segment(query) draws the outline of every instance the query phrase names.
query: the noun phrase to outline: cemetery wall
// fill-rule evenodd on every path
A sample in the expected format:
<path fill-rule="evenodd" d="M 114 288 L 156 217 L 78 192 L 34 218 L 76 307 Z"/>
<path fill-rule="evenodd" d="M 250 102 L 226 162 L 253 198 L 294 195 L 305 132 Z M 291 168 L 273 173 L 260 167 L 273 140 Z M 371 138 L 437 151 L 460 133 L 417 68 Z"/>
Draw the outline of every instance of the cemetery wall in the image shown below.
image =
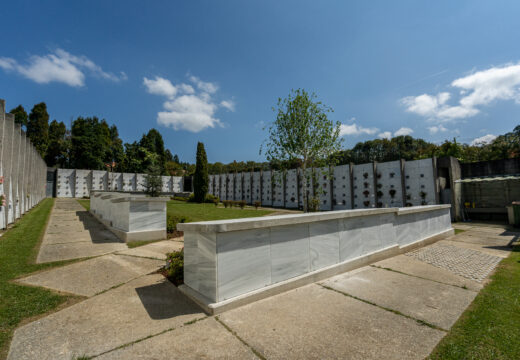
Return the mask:
<path fill-rule="evenodd" d="M 126 173 L 120 173 L 98 170 L 68 169 L 57 169 L 56 184 L 56 197 L 63 197 L 78 198 L 89 197 L 92 191 L 107 191 L 130 192 L 145 192 L 146 174 Z M 183 177 L 173 176 L 162 176 L 162 192 L 169 194 L 179 193 L 183 191 Z"/>
<path fill-rule="evenodd" d="M 436 158 L 429 158 L 412 161 L 395 161 L 380 163 L 370 163 L 354 165 L 341 165 L 329 168 L 307 169 L 307 187 L 303 190 L 303 176 L 300 170 L 293 169 L 285 171 L 264 171 L 209 175 L 209 193 L 223 200 L 245 200 L 249 205 L 259 201 L 264 206 L 294 209 L 302 208 L 305 194 L 311 194 L 318 188 L 319 209 L 323 211 L 336 210 L 415 206 L 439 204 L 439 186 L 437 177 Z"/>
<path fill-rule="evenodd" d="M 19 218 L 42 200 L 46 195 L 45 191 L 47 170 L 47 166 L 34 147 L 19 124 L 15 124 L 13 115 L 5 112 L 5 101 L 0 99 L 0 229 L 5 229 L 7 225 L 13 223 Z"/>

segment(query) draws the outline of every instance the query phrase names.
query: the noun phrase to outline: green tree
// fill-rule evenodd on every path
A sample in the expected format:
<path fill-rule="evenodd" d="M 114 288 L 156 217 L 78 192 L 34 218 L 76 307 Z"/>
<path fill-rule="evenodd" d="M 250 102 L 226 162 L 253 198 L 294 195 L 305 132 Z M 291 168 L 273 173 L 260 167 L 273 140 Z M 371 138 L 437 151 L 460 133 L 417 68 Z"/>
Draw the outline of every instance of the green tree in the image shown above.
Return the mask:
<path fill-rule="evenodd" d="M 208 194 L 209 182 L 208 169 L 207 158 L 203 143 L 198 142 L 197 146 L 196 163 L 194 176 L 193 180 L 194 192 L 195 201 L 200 203 L 204 202 L 207 192 Z"/>
<path fill-rule="evenodd" d="M 122 171 L 124 162 L 125 152 L 122 141 L 119 137 L 117 126 L 113 125 L 109 128 L 110 138 L 109 153 L 107 156 L 108 158 L 108 162 L 116 162 L 116 171 Z"/>
<path fill-rule="evenodd" d="M 47 164 L 47 166 L 51 167 L 55 166 L 64 167 L 67 159 L 67 144 L 66 135 L 67 131 L 66 127 L 64 123 L 53 120 L 49 126 L 49 138 L 47 151 L 45 159 Z"/>
<path fill-rule="evenodd" d="M 277 108 L 272 109 L 277 113 L 276 120 L 268 127 L 268 138 L 264 144 L 266 157 L 269 162 L 297 162 L 303 174 L 303 189 L 307 189 L 307 169 L 334 163 L 334 155 L 340 150 L 341 140 L 339 136 L 340 128 L 340 123 L 328 119 L 327 114 L 333 111 L 330 107 L 323 105 L 321 101 L 317 101 L 317 95 L 309 94 L 302 89 L 292 91 L 286 99 L 279 98 Z M 311 203 L 315 203 L 317 195 L 305 192 L 303 197 L 304 211 L 309 211 L 309 195 L 312 195 Z"/>
<path fill-rule="evenodd" d="M 105 120 L 99 121 L 98 117 L 79 117 L 72 123 L 71 134 L 71 151 L 70 149 L 71 164 L 74 168 L 85 169 L 102 170 L 106 168 L 105 164 L 109 158 L 111 141 L 110 140 L 110 130 Z"/>
<path fill-rule="evenodd" d="M 148 151 L 154 153 L 158 155 L 157 166 L 159 166 L 161 174 L 164 174 L 165 172 L 166 153 L 162 136 L 158 130 L 154 129 L 150 129 L 148 133 L 143 136 L 140 141 L 139 145 Z"/>
<path fill-rule="evenodd" d="M 21 124 L 25 129 L 27 127 L 28 119 L 28 115 L 22 105 L 20 105 L 15 108 L 14 108 L 9 112 L 14 115 L 15 115 L 15 123 Z"/>
<path fill-rule="evenodd" d="M 152 197 L 157 197 L 161 195 L 162 189 L 162 179 L 160 171 L 159 160 L 158 154 L 146 151 L 145 161 L 147 164 L 144 188 L 145 186 L 145 193 Z"/>
<path fill-rule="evenodd" d="M 27 124 L 27 135 L 41 156 L 45 157 L 47 149 L 48 144 L 49 116 L 46 105 L 43 101 L 42 103 L 37 104 L 32 108 Z"/>

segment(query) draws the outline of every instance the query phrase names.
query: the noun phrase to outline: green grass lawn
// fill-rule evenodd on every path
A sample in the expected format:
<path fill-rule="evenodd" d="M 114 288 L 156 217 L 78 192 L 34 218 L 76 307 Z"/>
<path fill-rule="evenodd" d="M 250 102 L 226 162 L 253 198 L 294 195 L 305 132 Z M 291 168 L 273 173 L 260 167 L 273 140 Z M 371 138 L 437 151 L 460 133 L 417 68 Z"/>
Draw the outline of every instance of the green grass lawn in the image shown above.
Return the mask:
<path fill-rule="evenodd" d="M 90 209 L 90 199 L 79 199 L 77 200 L 88 212 Z"/>
<path fill-rule="evenodd" d="M 71 262 L 58 262 L 46 264 L 34 264 L 38 251 L 38 246 L 43 235 L 50 212 L 55 199 L 46 199 L 26 214 L 10 229 L 0 238 L 0 359 L 4 359 L 7 355 L 9 341 L 13 331 L 23 320 L 43 314 L 55 308 L 66 301 L 76 298 L 72 296 L 64 296 L 52 291 L 40 288 L 18 285 L 11 280 L 39 270 L 53 267 Z"/>
<path fill-rule="evenodd" d="M 456 323 L 444 339 L 440 342 L 431 355 L 430 359 L 520 359 L 520 243 L 513 248 L 511 255 L 500 263 L 490 282 L 477 296 L 473 302 Z"/>
<path fill-rule="evenodd" d="M 167 211 L 168 215 L 186 216 L 192 222 L 218 220 L 253 217 L 257 217 L 267 215 L 273 212 L 269 210 L 257 210 L 253 208 L 249 208 L 241 209 L 237 207 L 229 208 L 217 207 L 213 204 L 203 204 L 184 202 L 185 201 L 170 200 L 167 205 Z"/>

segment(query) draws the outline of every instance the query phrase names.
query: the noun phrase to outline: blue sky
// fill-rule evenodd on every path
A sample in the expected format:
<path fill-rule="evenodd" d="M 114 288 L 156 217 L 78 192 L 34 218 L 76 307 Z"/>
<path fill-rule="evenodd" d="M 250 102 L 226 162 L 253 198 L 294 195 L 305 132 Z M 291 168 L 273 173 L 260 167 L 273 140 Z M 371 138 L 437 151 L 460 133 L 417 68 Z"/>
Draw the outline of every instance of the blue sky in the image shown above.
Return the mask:
<path fill-rule="evenodd" d="M 345 148 L 367 139 L 406 134 L 437 142 L 456 136 L 458 140 L 469 143 L 479 138 L 485 141 L 520 124 L 520 27 L 518 23 L 520 3 L 516 1 L 163 1 L 53 1 L 41 2 L 18 0 L 2 3 L 2 30 L 0 34 L 0 98 L 6 99 L 8 110 L 21 103 L 28 111 L 37 102 L 46 101 L 51 118 L 69 123 L 78 116 L 97 116 L 117 125 L 124 142 L 132 142 L 153 126 L 162 132 L 167 147 L 185 161 L 194 162 L 197 140 L 205 143 L 209 161 L 264 160 L 257 151 L 266 135 L 261 125 L 274 120 L 273 106 L 294 87 L 316 92 L 320 99 L 335 110 L 329 117 L 341 122 Z"/>

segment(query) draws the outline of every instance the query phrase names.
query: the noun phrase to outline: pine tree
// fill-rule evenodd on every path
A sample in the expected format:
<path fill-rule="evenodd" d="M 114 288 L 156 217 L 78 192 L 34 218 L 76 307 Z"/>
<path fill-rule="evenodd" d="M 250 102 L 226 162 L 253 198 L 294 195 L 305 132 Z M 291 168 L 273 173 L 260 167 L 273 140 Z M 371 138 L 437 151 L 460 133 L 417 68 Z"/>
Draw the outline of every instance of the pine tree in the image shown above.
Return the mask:
<path fill-rule="evenodd" d="M 48 114 L 46 105 L 43 101 L 42 103 L 37 104 L 32 108 L 27 125 L 27 135 L 41 156 L 45 157 L 48 145 L 49 114 Z"/>
<path fill-rule="evenodd" d="M 27 126 L 28 119 L 28 115 L 22 105 L 20 105 L 15 108 L 14 108 L 9 112 L 14 115 L 15 115 L 15 123 L 21 124 L 22 126 L 26 128 Z"/>
<path fill-rule="evenodd" d="M 196 165 L 194 176 L 194 195 L 195 201 L 200 203 L 204 202 L 206 195 L 208 192 L 208 187 L 209 182 L 208 169 L 207 158 L 203 143 L 198 142 L 197 146 Z"/>

